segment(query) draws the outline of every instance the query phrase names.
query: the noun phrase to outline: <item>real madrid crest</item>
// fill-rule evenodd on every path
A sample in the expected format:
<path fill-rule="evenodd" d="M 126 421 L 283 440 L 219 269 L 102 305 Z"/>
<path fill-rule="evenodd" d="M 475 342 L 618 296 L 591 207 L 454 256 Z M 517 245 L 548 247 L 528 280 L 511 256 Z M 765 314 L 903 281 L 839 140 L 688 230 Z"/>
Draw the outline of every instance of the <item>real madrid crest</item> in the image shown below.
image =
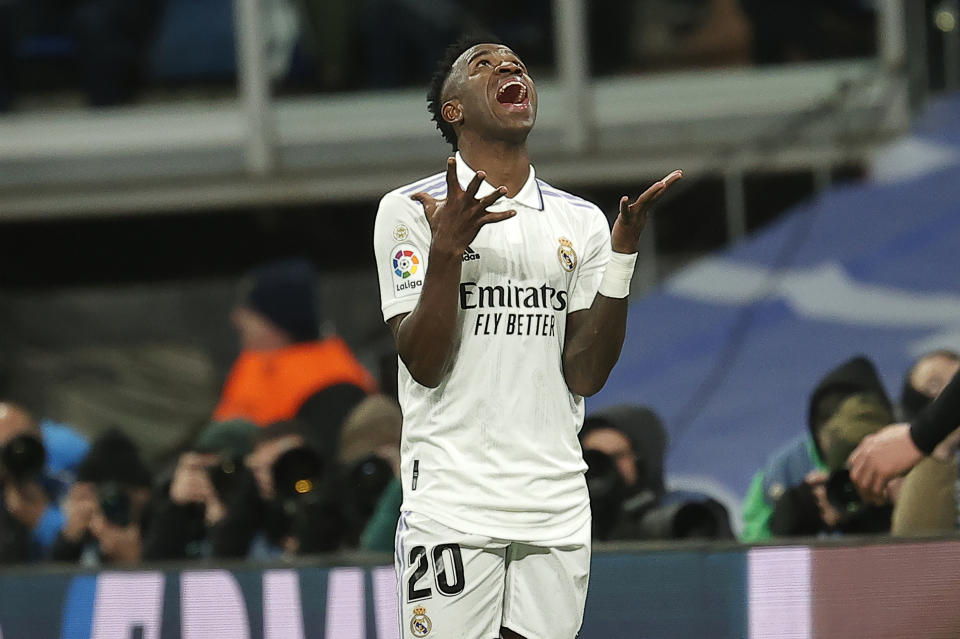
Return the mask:
<path fill-rule="evenodd" d="M 425 637 L 431 632 L 432 626 L 432 622 L 426 614 L 426 608 L 419 606 L 413 610 L 413 616 L 410 622 L 410 627 L 412 634 L 416 637 Z"/>
<path fill-rule="evenodd" d="M 565 270 L 571 272 L 576 268 L 578 259 L 575 251 L 572 242 L 566 238 L 561 236 L 559 240 L 560 245 L 558 249 L 558 258 L 561 265 Z"/>

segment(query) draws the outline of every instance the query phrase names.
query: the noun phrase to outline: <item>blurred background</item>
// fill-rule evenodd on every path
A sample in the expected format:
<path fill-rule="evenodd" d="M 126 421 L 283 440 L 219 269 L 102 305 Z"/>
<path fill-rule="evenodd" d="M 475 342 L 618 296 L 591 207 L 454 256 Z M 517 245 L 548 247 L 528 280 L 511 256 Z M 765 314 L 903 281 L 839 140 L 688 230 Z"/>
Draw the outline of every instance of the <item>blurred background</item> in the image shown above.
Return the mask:
<path fill-rule="evenodd" d="M 643 246 L 634 281 L 627 346 L 605 390 L 588 402 L 588 413 L 639 405 L 656 417 L 626 426 L 636 457 L 655 456 L 655 501 L 670 530 L 647 523 L 624 535 L 597 531 L 598 539 L 772 540 L 768 520 L 786 486 L 760 479 L 775 452 L 799 438 L 819 450 L 812 398 L 830 373 L 860 355 L 868 359 L 891 417 L 901 418 L 910 369 L 924 353 L 960 351 L 960 289 L 955 252 L 960 243 L 960 14 L 956 0 L 531 0 L 527 2 L 444 0 L 0 0 L 0 404 L 25 425 L 0 430 L 0 445 L 25 432 L 42 432 L 48 467 L 67 436 L 72 461 L 46 473 L 32 512 L 26 471 L 7 472 L 4 499 L 16 522 L 8 525 L 8 564 L 53 559 L 92 566 L 163 559 L 288 557 L 347 548 L 389 552 L 393 532 L 378 546 L 368 525 L 379 513 L 395 519 L 396 353 L 380 312 L 371 234 L 379 197 L 398 186 L 439 171 L 448 150 L 426 113 L 426 82 L 447 44 L 465 32 L 492 32 L 522 57 L 539 87 L 541 111 L 529 144 L 539 176 L 612 212 L 620 195 L 637 193 L 675 168 L 686 178 L 662 200 Z M 304 319 L 313 327 L 292 342 L 335 348 L 308 356 L 337 362 L 337 376 L 310 383 L 310 399 L 283 412 L 249 410 L 275 381 L 249 373 L 251 340 L 264 339 L 257 316 L 291 332 Z M 752 586 L 741 584 L 731 600 L 682 600 L 677 609 L 703 609 L 702 620 L 659 624 L 650 636 L 771 636 L 851 636 L 836 623 L 790 635 L 768 618 L 756 619 Z M 809 578 L 811 554 L 750 563 L 738 549 L 731 571 L 770 579 L 787 562 Z M 590 607 L 583 636 L 623 636 L 603 609 Z M 679 570 L 697 584 L 716 550 L 690 556 Z M 744 522 L 752 495 L 768 504 L 759 534 Z M 675 504 L 709 505 L 683 532 Z M 0 604 L 0 633 L 31 622 Z M 372 568 L 360 576 L 360 591 L 390 580 Z M 783 619 L 812 619 L 810 594 Z M 950 494 L 953 521 L 923 533 L 954 534 L 957 500 Z M 168 545 L 156 531 L 185 529 L 195 531 Z M 237 417 L 262 428 L 250 430 L 215 426 Z M 282 301 L 293 285 L 306 307 L 292 309 Z M 652 453 L 639 443 L 654 430 L 662 442 Z M 137 459 L 122 471 L 108 468 L 117 456 Z M 837 535 L 837 525 L 792 533 Z M 825 469 L 817 449 L 807 470 Z M 617 583 L 617 572 L 607 572 L 596 583 Z M 162 632 L 144 621 L 140 637 Z"/>

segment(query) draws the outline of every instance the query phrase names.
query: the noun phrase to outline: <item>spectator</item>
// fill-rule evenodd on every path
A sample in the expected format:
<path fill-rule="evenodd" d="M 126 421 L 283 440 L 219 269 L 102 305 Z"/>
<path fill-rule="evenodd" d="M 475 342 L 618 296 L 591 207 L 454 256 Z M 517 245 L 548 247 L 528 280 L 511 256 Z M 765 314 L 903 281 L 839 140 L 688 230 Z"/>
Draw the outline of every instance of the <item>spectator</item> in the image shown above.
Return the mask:
<path fill-rule="evenodd" d="M 21 406 L 11 403 L 0 403 L 0 483 L 2 489 L 0 503 L 0 563 L 48 558 L 53 543 L 63 524 L 64 518 L 58 502 L 65 494 L 74 477 L 77 466 L 87 453 L 89 446 L 85 439 L 70 427 L 47 420 L 36 421 L 32 415 Z"/>
<path fill-rule="evenodd" d="M 427 83 L 437 60 L 441 57 L 446 43 L 456 40 L 457 34 L 466 27 L 464 12 L 459 3 L 452 0 L 363 0 L 359 6 L 358 24 L 362 27 L 361 36 L 366 63 L 368 87 L 378 89 L 393 88 Z"/>
<path fill-rule="evenodd" d="M 402 413 L 397 402 L 383 395 L 375 395 L 367 398 L 351 412 L 344 424 L 341 440 L 340 462 L 347 471 L 351 507 L 352 533 L 359 534 L 359 541 L 352 539 L 363 550 L 393 552 L 395 535 L 402 499 L 402 486 L 399 478 Z"/>
<path fill-rule="evenodd" d="M 788 0 L 741 0 L 741 6 L 753 25 L 753 59 L 759 64 L 795 62 L 843 57 L 861 57 L 870 55 L 875 51 L 874 10 L 871 0 L 815 0 L 811 2 L 792 2 Z"/>
<path fill-rule="evenodd" d="M 94 441 L 89 453 L 77 470 L 77 481 L 71 487 L 63 504 L 65 523 L 57 538 L 52 551 L 52 558 L 59 561 L 80 561 L 87 565 L 137 563 L 142 557 L 143 531 L 147 522 L 152 480 L 133 441 L 115 428 L 105 432 Z"/>
<path fill-rule="evenodd" d="M 262 516 L 263 507 L 257 491 L 256 480 L 242 460 L 253 450 L 253 440 L 258 428 L 251 421 L 233 420 L 226 422 L 212 423 L 202 431 L 192 449 L 180 455 L 171 480 L 160 491 L 160 496 L 156 499 L 144 551 L 145 559 L 192 559 L 212 557 L 246 557 Z"/>
<path fill-rule="evenodd" d="M 112 106 L 130 102 L 139 87 L 147 53 L 162 0 L 56 0 L 0 0 L 0 111 L 11 106 L 16 89 L 30 78 L 31 62 L 35 65 L 40 56 L 29 52 L 34 48 L 59 50 L 55 54 L 64 70 L 58 74 L 64 77 L 77 77 L 91 106 Z M 76 67 L 76 73 L 65 71 Z"/>
<path fill-rule="evenodd" d="M 302 29 L 307 51 L 316 70 L 320 88 L 330 91 L 341 91 L 358 88 L 356 82 L 361 70 L 357 64 L 355 48 L 357 31 L 359 27 L 356 21 L 357 4 L 348 0 L 300 0 L 298 4 L 302 20 Z"/>
<path fill-rule="evenodd" d="M 845 469 L 846 459 L 863 438 L 883 427 L 892 419 L 891 407 L 887 398 L 873 390 L 847 396 L 820 429 L 817 438 L 827 471 L 811 471 L 802 483 L 788 488 L 776 502 L 770 517 L 769 528 L 775 536 L 811 536 L 826 533 L 878 533 L 890 531 L 891 508 L 865 505 L 856 495 Z"/>
<path fill-rule="evenodd" d="M 339 429 L 348 412 L 376 387 L 373 377 L 358 361 L 342 339 L 336 336 L 320 337 L 315 271 L 305 260 L 287 260 L 269 264 L 253 271 L 244 301 L 234 310 L 232 319 L 240 335 L 243 350 L 231 369 L 214 416 L 217 421 L 239 418 L 249 420 L 260 426 L 296 418 L 315 431 L 313 441 L 323 443 L 322 453 L 332 463 L 338 449 Z"/>
<path fill-rule="evenodd" d="M 900 401 L 897 412 L 898 420 L 903 421 L 910 421 L 931 403 L 940 393 L 960 367 L 960 354 L 946 349 L 940 349 L 925 354 L 918 358 L 904 377 Z"/>
<path fill-rule="evenodd" d="M 595 539 L 656 539 L 701 538 L 721 539 L 732 537 L 727 510 L 716 500 L 684 491 L 667 491 L 663 477 L 663 461 L 667 438 L 659 417 L 650 409 L 640 406 L 618 406 L 587 416 L 580 434 L 585 458 L 588 464 L 587 481 L 590 494 Z"/>
<path fill-rule="evenodd" d="M 819 381 L 810 398 L 808 408 L 808 433 L 793 440 L 773 454 L 765 466 L 754 475 L 744 503 L 744 527 L 741 533 L 741 541 L 752 543 L 771 539 L 773 535 L 769 527 L 769 521 L 776 503 L 788 489 L 804 484 L 811 473 L 824 473 L 828 468 L 823 459 L 822 444 L 819 439 L 820 431 L 846 397 L 862 392 L 873 392 L 886 399 L 886 394 L 872 363 L 864 356 L 857 356 L 846 361 L 830 371 Z"/>

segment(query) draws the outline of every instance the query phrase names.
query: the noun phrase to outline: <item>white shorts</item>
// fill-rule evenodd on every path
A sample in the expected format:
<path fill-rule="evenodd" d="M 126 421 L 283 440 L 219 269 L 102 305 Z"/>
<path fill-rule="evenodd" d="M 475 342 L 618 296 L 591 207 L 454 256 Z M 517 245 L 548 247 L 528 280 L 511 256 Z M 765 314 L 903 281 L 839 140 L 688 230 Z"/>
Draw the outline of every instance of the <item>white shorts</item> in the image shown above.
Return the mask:
<path fill-rule="evenodd" d="M 519 543 L 456 531 L 417 513 L 403 512 L 398 523 L 395 559 L 399 591 L 400 635 L 401 639 L 497 639 L 503 626 L 529 639 L 574 639 L 581 627 L 588 583 L 591 553 L 589 524 L 569 538 L 536 544 Z"/>

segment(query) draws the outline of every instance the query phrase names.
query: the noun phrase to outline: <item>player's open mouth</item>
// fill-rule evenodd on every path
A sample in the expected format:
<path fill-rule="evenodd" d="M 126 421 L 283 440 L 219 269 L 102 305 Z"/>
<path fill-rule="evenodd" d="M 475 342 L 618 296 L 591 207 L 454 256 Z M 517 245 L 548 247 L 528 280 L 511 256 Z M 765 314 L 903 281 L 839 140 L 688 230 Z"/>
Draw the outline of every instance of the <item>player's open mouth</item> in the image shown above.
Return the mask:
<path fill-rule="evenodd" d="M 498 89 L 496 95 L 497 102 L 506 106 L 519 109 L 526 109 L 529 105 L 529 99 L 528 90 L 525 84 L 519 80 L 514 79 L 504 82 Z"/>

